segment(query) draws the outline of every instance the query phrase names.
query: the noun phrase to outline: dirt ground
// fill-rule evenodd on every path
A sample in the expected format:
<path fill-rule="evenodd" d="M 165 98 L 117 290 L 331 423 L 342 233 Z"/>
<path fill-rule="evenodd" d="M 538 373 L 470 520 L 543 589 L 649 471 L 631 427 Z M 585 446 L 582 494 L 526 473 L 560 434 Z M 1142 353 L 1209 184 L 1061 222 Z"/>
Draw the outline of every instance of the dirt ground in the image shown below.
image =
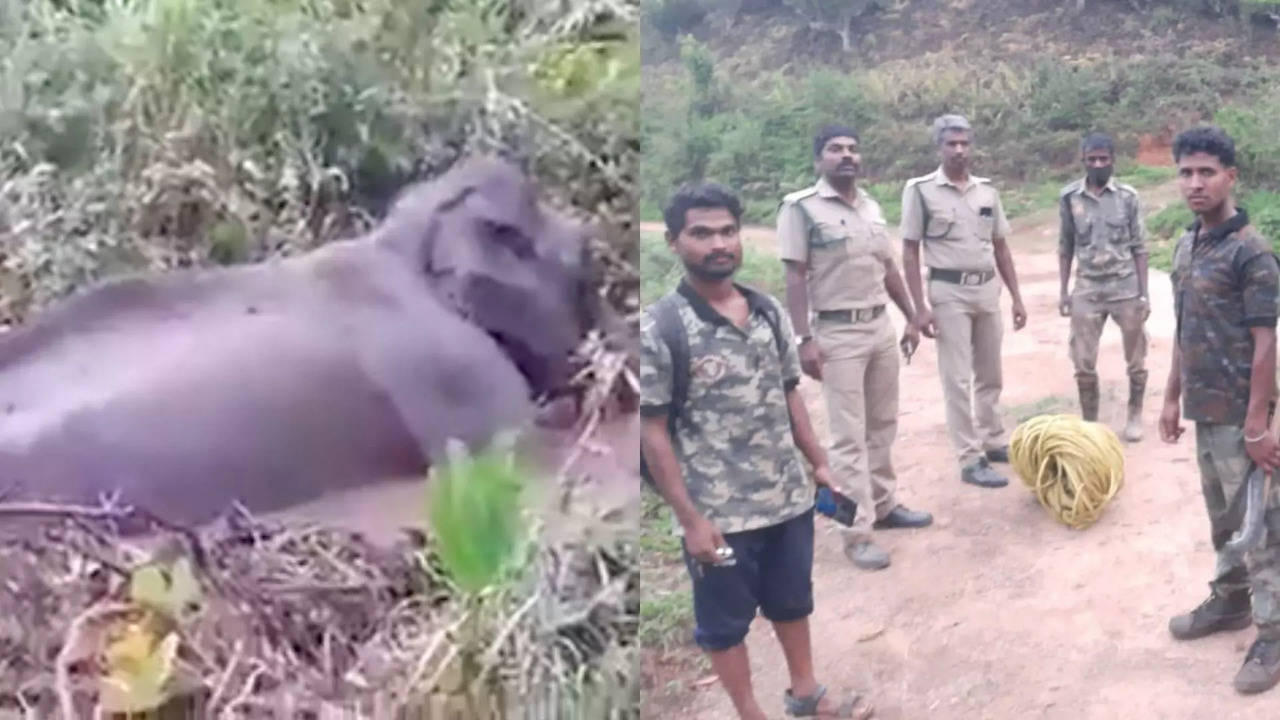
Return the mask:
<path fill-rule="evenodd" d="M 835 525 L 820 518 L 814 573 L 814 655 L 820 683 L 864 692 L 877 707 L 876 718 L 1227 719 L 1264 717 L 1280 712 L 1280 693 L 1244 698 L 1235 693 L 1230 683 L 1254 634 L 1251 629 L 1180 644 L 1168 636 L 1166 621 L 1203 600 L 1214 561 L 1193 458 L 1191 433 L 1174 446 L 1159 441 L 1156 428 L 1174 328 L 1168 275 L 1152 270 L 1148 393 L 1144 441 L 1126 447 L 1126 484 L 1095 527 L 1077 532 L 1056 523 L 1005 465 L 1011 484 L 995 491 L 962 484 L 945 428 L 934 346 L 928 339 L 901 373 L 900 430 L 895 452 L 901 502 L 934 513 L 935 524 L 925 529 L 879 531 L 876 540 L 892 553 L 892 567 L 878 572 L 859 571 L 844 559 Z M 1009 432 L 1018 419 L 1040 411 L 1076 411 L 1074 382 L 1067 350 L 1067 320 L 1057 314 L 1056 216 L 1049 210 L 1013 222 L 1014 257 L 1030 320 L 1017 334 L 1006 319 L 1003 398 Z M 647 699 L 643 717 L 707 720 L 736 717 L 726 695 L 712 677 L 679 677 L 679 693 Z M 785 661 L 767 623 L 759 618 L 748 638 L 758 698 L 779 719 L 787 677 Z M 1118 328 L 1107 326 L 1098 363 L 1103 385 L 1102 420 L 1120 432 L 1127 390 Z M 819 385 L 807 379 L 800 385 L 820 434 L 827 431 Z M 1173 183 L 1142 192 L 1149 213 L 1179 199 Z M 773 252 L 770 231 L 754 229 L 748 241 Z"/>

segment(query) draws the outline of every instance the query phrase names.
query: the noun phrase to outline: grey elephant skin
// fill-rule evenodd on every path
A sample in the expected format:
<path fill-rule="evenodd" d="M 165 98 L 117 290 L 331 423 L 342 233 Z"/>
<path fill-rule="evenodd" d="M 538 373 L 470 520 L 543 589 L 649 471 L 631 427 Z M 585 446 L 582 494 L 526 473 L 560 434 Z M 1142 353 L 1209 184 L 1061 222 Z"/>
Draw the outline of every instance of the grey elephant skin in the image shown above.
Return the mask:
<path fill-rule="evenodd" d="M 476 447 L 502 430 L 525 427 L 533 417 L 536 397 L 554 393 L 567 382 L 570 355 L 592 320 L 584 226 L 541 205 L 531 179 L 501 160 L 470 160 L 435 180 L 404 191 L 382 224 L 361 238 L 330 243 L 308 254 L 250 266 L 160 274 L 110 282 L 67 299 L 0 337 L 0 490 L 12 488 L 6 499 L 94 503 L 108 493 L 174 523 L 209 521 L 237 500 L 252 510 L 272 510 L 379 479 L 420 475 L 452 436 Z"/>

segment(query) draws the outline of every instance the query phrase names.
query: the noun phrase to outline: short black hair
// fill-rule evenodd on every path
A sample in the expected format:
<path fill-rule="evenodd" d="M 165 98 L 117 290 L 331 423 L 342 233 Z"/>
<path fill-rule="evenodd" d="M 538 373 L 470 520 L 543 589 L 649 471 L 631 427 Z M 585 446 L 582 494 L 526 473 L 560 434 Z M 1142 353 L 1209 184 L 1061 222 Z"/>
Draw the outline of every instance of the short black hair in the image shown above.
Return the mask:
<path fill-rule="evenodd" d="M 1105 149 L 1115 158 L 1115 147 L 1113 138 L 1108 134 L 1103 132 L 1095 131 L 1089 133 L 1082 139 L 1081 146 L 1081 156 L 1091 150 Z"/>
<path fill-rule="evenodd" d="M 832 138 L 841 137 L 851 137 L 856 141 L 860 141 L 857 131 L 851 126 L 836 124 L 829 124 L 821 127 L 815 134 L 813 138 L 813 149 L 814 157 L 819 157 L 826 145 Z"/>
<path fill-rule="evenodd" d="M 1173 143 L 1172 152 L 1175 163 L 1185 155 L 1197 153 L 1205 153 L 1216 157 L 1224 167 L 1234 167 L 1236 162 L 1234 141 L 1223 129 L 1213 125 L 1202 125 L 1185 130 L 1176 137 Z"/>
<path fill-rule="evenodd" d="M 743 210 L 741 202 L 737 195 L 724 186 L 713 182 L 685 183 L 673 195 L 664 209 L 663 214 L 667 230 L 672 238 L 678 236 L 685 226 L 687 210 L 697 208 L 725 208 L 732 214 L 736 222 L 740 223 Z"/>

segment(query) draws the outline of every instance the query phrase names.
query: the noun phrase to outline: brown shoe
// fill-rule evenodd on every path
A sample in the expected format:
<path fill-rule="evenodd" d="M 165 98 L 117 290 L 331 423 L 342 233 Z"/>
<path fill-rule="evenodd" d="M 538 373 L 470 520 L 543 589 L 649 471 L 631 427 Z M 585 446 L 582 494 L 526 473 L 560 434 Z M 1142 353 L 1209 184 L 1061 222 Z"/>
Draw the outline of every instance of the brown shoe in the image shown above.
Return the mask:
<path fill-rule="evenodd" d="M 1272 636 L 1259 636 L 1248 651 L 1244 662 L 1234 679 L 1234 688 L 1242 694 L 1251 694 L 1263 692 L 1272 688 L 1280 681 L 1280 638 Z"/>
<path fill-rule="evenodd" d="M 1169 630 L 1174 637 L 1181 640 L 1187 640 L 1201 638 L 1218 632 L 1248 628 L 1252 623 L 1250 595 L 1246 589 L 1227 596 L 1222 596 L 1214 593 L 1191 612 L 1172 618 L 1169 623 Z"/>

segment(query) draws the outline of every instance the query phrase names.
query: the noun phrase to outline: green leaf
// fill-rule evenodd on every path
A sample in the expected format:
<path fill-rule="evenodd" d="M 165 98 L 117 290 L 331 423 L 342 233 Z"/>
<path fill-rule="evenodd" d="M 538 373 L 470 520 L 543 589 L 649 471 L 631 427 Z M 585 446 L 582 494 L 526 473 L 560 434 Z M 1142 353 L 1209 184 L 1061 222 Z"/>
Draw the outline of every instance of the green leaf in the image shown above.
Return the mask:
<path fill-rule="evenodd" d="M 460 588 L 475 594 L 497 582 L 522 538 L 523 528 L 521 508 L 524 479 L 510 453 L 488 449 L 472 457 L 455 444 L 451 448 L 447 462 L 438 468 L 430 481 L 429 516 L 432 530 L 437 540 L 437 551 L 444 568 Z"/>
<path fill-rule="evenodd" d="M 150 563 L 135 569 L 131 575 L 130 597 L 134 602 L 161 612 L 171 618 L 179 618 L 189 603 L 198 602 L 201 594 L 199 585 L 187 557 L 179 557 L 172 565 L 166 566 L 159 563 Z"/>

